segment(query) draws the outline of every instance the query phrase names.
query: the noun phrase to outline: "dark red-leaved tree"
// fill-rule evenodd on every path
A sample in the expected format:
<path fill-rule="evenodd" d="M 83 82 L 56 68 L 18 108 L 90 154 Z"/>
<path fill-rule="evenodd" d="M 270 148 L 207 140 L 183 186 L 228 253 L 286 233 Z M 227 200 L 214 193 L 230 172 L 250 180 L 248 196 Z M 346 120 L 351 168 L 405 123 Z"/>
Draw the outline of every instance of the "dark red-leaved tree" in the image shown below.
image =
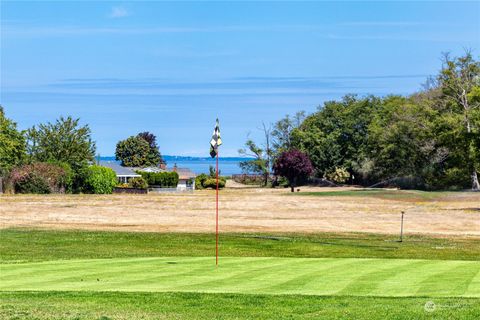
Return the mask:
<path fill-rule="evenodd" d="M 300 151 L 296 150 L 292 150 L 288 151 L 282 152 L 275 162 L 273 168 L 275 175 L 281 176 L 287 178 L 292 192 L 300 179 L 306 178 L 313 173 L 313 167 L 311 162 L 308 156 Z"/>

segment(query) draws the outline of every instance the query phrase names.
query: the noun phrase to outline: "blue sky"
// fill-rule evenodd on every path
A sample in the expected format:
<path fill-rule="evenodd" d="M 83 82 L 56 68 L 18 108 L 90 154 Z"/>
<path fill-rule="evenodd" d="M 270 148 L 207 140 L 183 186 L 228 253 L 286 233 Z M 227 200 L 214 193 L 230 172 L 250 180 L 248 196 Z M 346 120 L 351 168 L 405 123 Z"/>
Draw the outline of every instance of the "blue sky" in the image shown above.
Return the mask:
<path fill-rule="evenodd" d="M 299 110 L 314 111 L 326 100 L 337 99 L 348 93 L 385 95 L 389 93 L 406 94 L 419 90 L 427 76 L 435 74 L 439 68 L 441 52 L 449 51 L 458 56 L 466 48 L 472 48 L 477 57 L 480 53 L 480 2 L 220 2 L 177 2 L 55 1 L 49 2 L 1 1 L 1 90 L 0 101 L 9 116 L 24 129 L 40 122 L 53 121 L 60 115 L 71 115 L 90 125 L 101 156 L 113 155 L 116 142 L 141 131 L 150 131 L 156 134 L 163 154 L 208 156 L 208 145 L 216 117 L 220 117 L 223 141 L 222 155 L 235 156 L 247 137 L 259 138 L 261 122 L 270 123 Z"/>

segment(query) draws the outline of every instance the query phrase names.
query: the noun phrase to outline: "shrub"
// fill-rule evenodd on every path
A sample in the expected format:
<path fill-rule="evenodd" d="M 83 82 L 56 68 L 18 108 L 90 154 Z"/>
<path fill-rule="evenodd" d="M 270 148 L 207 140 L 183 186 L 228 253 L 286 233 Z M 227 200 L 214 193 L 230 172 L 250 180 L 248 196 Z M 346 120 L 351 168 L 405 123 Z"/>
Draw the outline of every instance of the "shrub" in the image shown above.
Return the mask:
<path fill-rule="evenodd" d="M 471 187 L 470 177 L 470 173 L 467 168 L 449 168 L 442 172 L 438 171 L 430 175 L 426 175 L 426 183 L 429 189 L 438 190 L 438 189 L 449 190 L 459 190 L 466 189 Z"/>
<path fill-rule="evenodd" d="M 138 172 L 147 183 L 149 186 L 172 187 L 176 187 L 178 183 L 179 179 L 178 173 L 176 172 L 157 172 L 159 173 L 151 172 L 146 172 L 138 171 Z"/>
<path fill-rule="evenodd" d="M 138 178 L 134 178 L 129 181 L 128 186 L 132 188 L 142 189 L 146 189 L 148 188 L 148 184 L 144 178 L 140 177 Z"/>
<path fill-rule="evenodd" d="M 336 183 L 340 183 L 341 184 L 346 182 L 350 177 L 350 173 L 344 168 L 339 168 L 337 166 L 333 172 L 326 173 L 325 178 Z"/>
<path fill-rule="evenodd" d="M 84 187 L 84 191 L 88 193 L 101 194 L 111 194 L 114 188 L 117 184 L 117 178 L 115 172 L 111 169 L 106 167 L 95 165 L 91 165 L 93 166 L 88 167 Z"/>
<path fill-rule="evenodd" d="M 60 166 L 56 164 L 38 162 L 31 164 L 21 166 L 13 169 L 9 177 L 9 185 L 13 188 L 16 193 L 34 193 L 38 194 L 63 193 L 66 191 L 66 187 L 71 181 L 71 171 L 67 165 Z"/>
<path fill-rule="evenodd" d="M 203 182 L 203 188 L 207 188 L 216 189 L 216 185 L 217 185 L 216 179 L 212 178 L 209 178 Z M 219 178 L 219 182 L 218 183 L 219 189 L 224 188 L 226 183 L 225 179 L 223 178 Z"/>
<path fill-rule="evenodd" d="M 14 184 L 15 193 L 38 194 L 48 194 L 52 192 L 46 180 L 35 172 L 31 172 L 25 176 Z"/>
<path fill-rule="evenodd" d="M 201 174 L 196 177 L 195 182 L 195 188 L 199 190 L 209 188 L 216 189 L 216 178 L 211 177 L 210 175 L 205 174 Z M 219 177 L 219 189 L 224 188 L 226 184 L 226 178 L 224 177 Z"/>
<path fill-rule="evenodd" d="M 203 173 L 199 175 L 198 175 L 195 180 L 195 189 L 199 190 L 204 189 L 204 183 L 208 178 L 209 180 L 209 176 Z"/>
<path fill-rule="evenodd" d="M 72 193 L 73 191 L 73 185 L 75 177 L 75 173 L 74 172 L 68 163 L 62 162 L 58 162 L 60 163 L 52 163 L 60 167 L 64 170 L 65 174 L 64 175 L 60 177 L 60 184 L 63 186 L 65 193 Z"/>

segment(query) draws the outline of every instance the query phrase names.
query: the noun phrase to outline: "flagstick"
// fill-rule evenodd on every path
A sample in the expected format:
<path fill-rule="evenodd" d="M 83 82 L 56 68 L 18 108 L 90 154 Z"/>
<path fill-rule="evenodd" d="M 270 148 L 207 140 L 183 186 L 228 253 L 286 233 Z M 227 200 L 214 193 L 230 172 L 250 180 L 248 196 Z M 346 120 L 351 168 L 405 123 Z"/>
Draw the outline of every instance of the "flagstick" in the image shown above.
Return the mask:
<path fill-rule="evenodd" d="M 218 266 L 218 249 L 219 235 L 218 216 L 218 200 L 219 186 L 219 182 L 218 163 L 219 159 L 218 150 L 219 148 L 217 147 L 216 167 L 216 266 Z"/>

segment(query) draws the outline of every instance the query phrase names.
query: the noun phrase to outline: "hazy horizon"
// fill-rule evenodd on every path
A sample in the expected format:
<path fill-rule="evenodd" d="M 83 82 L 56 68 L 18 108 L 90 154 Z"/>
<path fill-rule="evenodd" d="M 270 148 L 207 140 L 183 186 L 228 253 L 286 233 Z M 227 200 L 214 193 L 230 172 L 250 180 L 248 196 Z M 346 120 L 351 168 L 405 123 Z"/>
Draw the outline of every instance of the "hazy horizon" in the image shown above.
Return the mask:
<path fill-rule="evenodd" d="M 113 155 L 117 141 L 145 130 L 156 134 L 162 154 L 208 157 L 210 139 L 216 116 L 220 119 L 223 141 L 220 156 L 236 157 L 247 136 L 259 139 L 261 122 L 270 123 L 301 110 L 312 112 L 326 100 L 337 99 L 348 93 L 363 95 L 409 94 L 419 90 L 427 78 L 439 71 L 441 53 L 448 51 L 459 56 L 468 47 L 478 56 L 480 36 L 479 2 L 242 2 L 70 2 L 24 2 L 2 1 L 1 6 L 1 88 L 0 101 L 8 115 L 23 129 L 42 122 L 53 121 L 61 115 L 81 118 L 81 123 L 90 125 L 100 154 Z"/>

